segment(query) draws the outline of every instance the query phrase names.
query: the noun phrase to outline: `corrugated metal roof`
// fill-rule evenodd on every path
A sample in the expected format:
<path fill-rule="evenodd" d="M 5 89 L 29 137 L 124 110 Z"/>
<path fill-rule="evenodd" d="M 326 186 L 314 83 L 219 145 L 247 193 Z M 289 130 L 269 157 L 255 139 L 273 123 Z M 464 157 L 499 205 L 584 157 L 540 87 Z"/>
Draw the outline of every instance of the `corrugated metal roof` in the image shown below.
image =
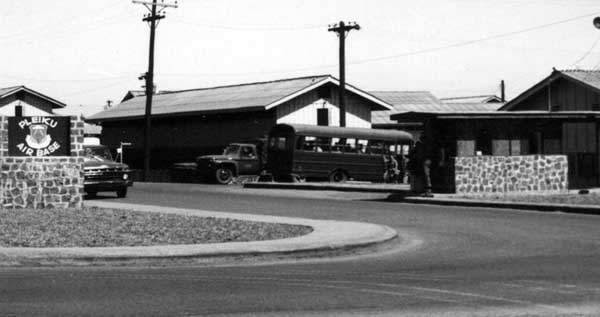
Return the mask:
<path fill-rule="evenodd" d="M 394 110 L 388 111 L 372 111 L 372 125 L 385 124 L 397 124 L 397 121 L 391 120 L 390 115 L 398 113 L 406 113 L 410 112 L 421 113 L 459 113 L 482 112 L 495 111 L 503 104 L 497 103 L 474 103 L 470 102 L 456 103 L 446 103 L 439 100 L 429 92 L 425 91 L 389 91 L 385 92 L 370 92 L 375 96 L 394 105 Z"/>
<path fill-rule="evenodd" d="M 372 124 L 394 124 L 397 122 L 390 120 L 390 115 L 394 113 L 415 111 L 420 112 L 426 112 L 436 110 L 441 111 L 447 109 L 434 95 L 427 91 L 374 91 L 369 93 L 382 100 L 392 105 L 395 109 L 391 110 L 377 111 L 372 111 L 371 120 Z"/>
<path fill-rule="evenodd" d="M 559 72 L 566 76 L 570 77 L 574 79 L 585 83 L 597 89 L 600 89 L 600 71 L 596 70 L 560 70 Z"/>
<path fill-rule="evenodd" d="M 28 88 L 24 86 L 12 86 L 14 87 L 0 88 L 0 97 L 4 97 L 20 91 L 24 91 L 30 94 L 38 97 L 44 99 L 52 104 L 52 108 L 62 108 L 66 106 L 64 103 L 52 98 L 33 90 Z"/>
<path fill-rule="evenodd" d="M 502 103 L 479 103 L 466 102 L 462 103 L 444 103 L 451 108 L 452 112 L 460 113 L 461 112 L 476 112 L 495 111 L 503 105 Z"/>
<path fill-rule="evenodd" d="M 600 111 L 560 111 L 556 112 L 540 111 L 476 111 L 472 112 L 440 112 L 436 113 L 426 112 L 412 112 L 398 113 L 391 116 L 398 121 L 416 119 L 418 122 L 424 118 L 451 119 L 581 119 L 600 118 Z"/>
<path fill-rule="evenodd" d="M 454 97 L 440 98 L 439 100 L 445 103 L 499 103 L 501 102 L 501 98 L 495 95 L 480 95 L 476 96 L 470 96 Z"/>
<path fill-rule="evenodd" d="M 152 115 L 160 115 L 178 113 L 233 110 L 247 108 L 264 107 L 301 90 L 332 77 L 328 75 L 313 76 L 281 80 L 237 85 L 178 91 L 157 94 L 153 96 Z M 137 96 L 105 111 L 96 114 L 88 118 L 88 120 L 96 120 L 144 116 L 146 96 Z"/>
<path fill-rule="evenodd" d="M 25 87 L 23 86 L 14 86 L 12 87 L 0 88 L 0 97 L 4 96 L 5 94 L 9 93 L 14 90 L 19 89 Z"/>

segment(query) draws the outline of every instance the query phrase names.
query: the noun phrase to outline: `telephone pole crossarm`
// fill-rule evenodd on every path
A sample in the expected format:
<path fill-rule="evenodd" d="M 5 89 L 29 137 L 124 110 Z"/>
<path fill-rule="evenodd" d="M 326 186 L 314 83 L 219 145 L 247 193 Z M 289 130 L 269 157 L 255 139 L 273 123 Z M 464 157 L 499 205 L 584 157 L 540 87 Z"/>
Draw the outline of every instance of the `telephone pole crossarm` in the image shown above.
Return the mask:
<path fill-rule="evenodd" d="M 172 4 L 161 2 L 160 3 L 153 1 L 146 1 L 136 0 L 132 0 L 132 3 L 137 4 L 141 4 L 150 6 L 154 5 L 165 8 L 169 7 L 172 8 L 177 8 L 178 6 L 176 0 L 174 4 Z"/>
<path fill-rule="evenodd" d="M 131 1 L 136 4 L 143 4 L 150 12 L 150 14 L 144 17 L 143 21 L 148 22 L 150 27 L 149 51 L 148 66 L 148 71 L 139 78 L 145 80 L 145 93 L 146 97 L 145 116 L 144 141 L 144 181 L 149 181 L 150 162 L 151 154 L 151 116 L 152 102 L 154 91 L 154 61 L 155 39 L 155 34 L 157 23 L 166 16 L 161 12 L 166 8 L 177 8 L 177 3 L 173 4 L 169 4 L 162 1 L 160 3 L 156 0 L 149 1 L 137 0 Z"/>

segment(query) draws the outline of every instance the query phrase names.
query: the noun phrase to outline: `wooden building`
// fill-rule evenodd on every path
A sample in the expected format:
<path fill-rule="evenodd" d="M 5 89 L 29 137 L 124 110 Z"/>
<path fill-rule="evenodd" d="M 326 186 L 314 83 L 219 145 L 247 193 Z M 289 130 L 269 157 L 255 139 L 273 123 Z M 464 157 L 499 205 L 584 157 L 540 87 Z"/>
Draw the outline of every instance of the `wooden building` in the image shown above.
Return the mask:
<path fill-rule="evenodd" d="M 493 102 L 477 102 L 461 100 L 454 103 L 447 103 L 435 97 L 431 92 L 425 91 L 373 91 L 372 94 L 380 99 L 385 101 L 393 106 L 393 110 L 385 110 L 373 111 L 372 116 L 372 127 L 380 129 L 397 129 L 409 132 L 413 135 L 415 141 L 419 139 L 424 129 L 423 122 L 410 120 L 411 121 L 397 121 L 390 118 L 391 114 L 406 113 L 455 113 L 478 112 L 488 112 L 497 110 L 501 104 Z"/>
<path fill-rule="evenodd" d="M 600 185 L 599 134 L 600 106 L 600 71 L 590 71 L 570 70 L 562 71 L 554 70 L 550 75 L 503 106 L 497 111 L 433 112 L 404 112 L 395 114 L 390 117 L 400 123 L 417 123 L 422 125 L 430 154 L 436 163 L 436 172 L 440 186 L 451 190 L 451 176 L 448 168 L 451 164 L 452 157 L 480 155 L 496 155 L 563 154 L 568 156 L 569 166 L 569 183 L 571 188 L 595 187 Z"/>
<path fill-rule="evenodd" d="M 9 116 L 43 116 L 54 115 L 54 111 L 65 107 L 66 105 L 59 101 L 24 86 L 13 86 L 15 87 L 0 88 L 0 115 Z"/>
<path fill-rule="evenodd" d="M 271 127 L 279 123 L 291 123 L 339 126 L 338 90 L 339 84 L 338 80 L 328 75 L 323 75 L 228 86 L 156 93 L 153 97 L 152 120 L 152 169 L 168 168 L 175 162 L 191 162 L 198 155 L 221 152 L 223 147 L 231 142 L 247 141 L 266 136 Z M 124 159 L 134 168 L 141 168 L 143 164 L 143 155 L 145 96 L 131 93 L 118 105 L 85 119 L 91 123 L 102 124 L 101 142 L 114 149 L 124 141 L 133 145 L 124 149 Z M 347 85 L 346 127 L 371 127 L 371 110 L 391 110 L 392 106 L 376 97 L 351 85 Z"/>

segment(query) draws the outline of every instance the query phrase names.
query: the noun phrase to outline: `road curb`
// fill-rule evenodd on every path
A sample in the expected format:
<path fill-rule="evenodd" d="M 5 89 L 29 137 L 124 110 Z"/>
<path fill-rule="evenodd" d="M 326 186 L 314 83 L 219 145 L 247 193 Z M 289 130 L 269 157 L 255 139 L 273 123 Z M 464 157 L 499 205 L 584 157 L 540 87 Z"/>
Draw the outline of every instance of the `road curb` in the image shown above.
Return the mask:
<path fill-rule="evenodd" d="M 408 185 L 394 184 L 361 184 L 343 183 L 339 184 L 331 183 L 288 183 L 266 182 L 253 182 L 251 183 L 245 183 L 243 187 L 245 188 L 266 189 L 285 189 L 308 190 L 322 190 L 345 191 L 369 192 L 384 193 L 408 193 L 410 190 Z"/>
<path fill-rule="evenodd" d="M 477 207 L 511 209 L 530 210 L 534 211 L 575 213 L 584 214 L 600 215 L 600 206 L 590 205 L 547 204 L 541 203 L 508 202 L 498 201 L 450 198 L 408 196 L 412 194 L 408 185 L 392 184 L 350 184 L 346 183 L 342 184 L 320 183 L 274 183 L 262 182 L 257 183 L 244 183 L 244 188 L 284 189 L 313 190 L 353 191 L 358 192 L 374 192 L 387 193 L 400 196 L 393 201 L 408 203 L 454 206 Z"/>
<path fill-rule="evenodd" d="M 531 203 L 511 202 L 501 202 L 485 200 L 458 199 L 452 198 L 443 198 L 411 197 L 404 197 L 399 201 L 409 203 L 456 206 L 477 207 L 499 208 L 506 209 L 515 209 L 541 211 L 550 212 L 554 212 L 558 211 L 568 213 L 575 213 L 600 215 L 600 207 L 592 205 L 578 205 L 556 204 Z"/>
<path fill-rule="evenodd" d="M 0 265 L 13 266 L 17 263 L 34 263 L 38 265 L 62 263 L 87 263 L 123 261 L 144 259 L 199 258 L 213 258 L 248 255 L 268 255 L 345 250 L 370 246 L 389 241 L 398 237 L 398 233 L 390 227 L 368 223 L 326 220 L 316 220 L 300 218 L 256 215 L 174 208 L 127 204 L 97 201 L 86 201 L 85 205 L 89 207 L 111 208 L 151 212 L 159 212 L 206 217 L 227 218 L 249 221 L 270 222 L 309 226 L 313 228 L 313 232 L 303 236 L 274 240 L 186 245 L 176 245 L 133 247 L 62 248 L 0 248 Z"/>

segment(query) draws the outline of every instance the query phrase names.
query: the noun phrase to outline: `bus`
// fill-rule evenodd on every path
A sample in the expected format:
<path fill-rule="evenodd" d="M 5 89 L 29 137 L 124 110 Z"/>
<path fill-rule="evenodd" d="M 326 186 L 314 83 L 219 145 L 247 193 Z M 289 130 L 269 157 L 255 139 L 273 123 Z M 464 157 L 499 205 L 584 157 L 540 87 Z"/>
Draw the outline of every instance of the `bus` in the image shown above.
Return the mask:
<path fill-rule="evenodd" d="M 321 126 L 297 124 L 277 124 L 270 130 L 267 148 L 267 170 L 276 180 L 313 179 L 326 179 L 332 182 L 343 182 L 349 180 L 379 182 L 383 182 L 390 156 L 393 155 L 397 162 L 403 161 L 408 152 L 413 140 L 411 134 L 404 131 L 362 128 L 356 128 Z"/>

